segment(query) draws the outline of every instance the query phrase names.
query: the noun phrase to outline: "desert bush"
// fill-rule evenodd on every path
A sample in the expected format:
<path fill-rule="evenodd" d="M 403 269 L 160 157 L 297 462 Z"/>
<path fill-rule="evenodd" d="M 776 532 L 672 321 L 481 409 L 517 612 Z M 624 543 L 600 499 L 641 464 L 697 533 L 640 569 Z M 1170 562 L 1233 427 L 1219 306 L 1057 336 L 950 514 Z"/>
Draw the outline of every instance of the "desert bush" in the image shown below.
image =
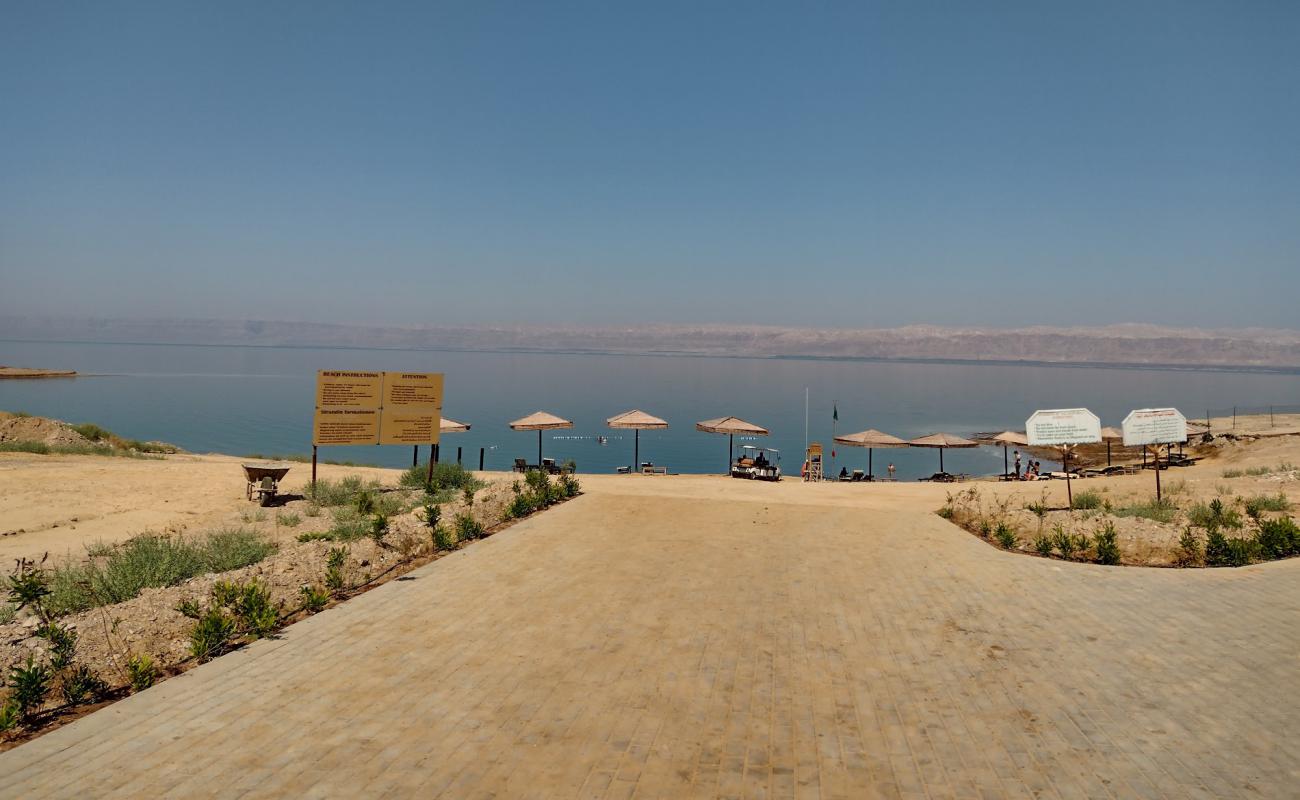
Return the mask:
<path fill-rule="evenodd" d="M 1225 505 L 1221 499 L 1217 497 L 1207 503 L 1196 503 L 1189 507 L 1186 512 L 1189 520 L 1193 525 L 1207 529 L 1212 527 L 1236 529 L 1241 528 L 1243 523 L 1239 513 L 1234 509 Z"/>
<path fill-rule="evenodd" d="M 441 518 L 441 507 L 431 499 L 427 499 L 423 507 L 425 524 L 431 530 L 436 530 L 439 526 Z"/>
<path fill-rule="evenodd" d="M 384 538 L 388 531 L 389 525 L 387 517 L 383 514 L 379 514 L 372 520 L 368 534 L 377 546 L 384 547 Z"/>
<path fill-rule="evenodd" d="M 1255 539 L 1260 556 L 1268 561 L 1300 555 L 1300 529 L 1290 517 L 1282 517 L 1275 519 L 1265 520 L 1260 523 Z"/>
<path fill-rule="evenodd" d="M 301 521 L 301 517 L 297 513 L 289 512 L 281 512 L 276 514 L 276 524 L 285 527 L 297 527 Z"/>
<path fill-rule="evenodd" d="M 452 463 L 439 463 L 434 465 L 433 476 L 430 486 L 431 493 L 437 494 L 449 491 L 463 491 L 468 487 L 480 488 L 484 485 L 460 465 Z M 399 480 L 399 485 L 409 488 L 424 488 L 428 474 L 427 465 L 412 467 L 404 472 Z"/>
<path fill-rule="evenodd" d="M 1186 526 L 1179 540 L 1179 550 L 1178 563 L 1182 566 L 1201 566 L 1204 562 L 1205 555 L 1201 541 L 1191 526 Z"/>
<path fill-rule="evenodd" d="M 14 571 L 8 578 L 8 597 L 15 605 L 15 611 L 27 608 L 43 619 L 46 619 L 46 602 L 51 593 L 49 573 L 40 565 L 26 559 L 19 559 Z"/>
<path fill-rule="evenodd" d="M 1047 493 L 1044 488 L 1038 500 L 1026 504 L 1025 508 L 1033 513 L 1038 517 L 1040 521 L 1043 520 L 1050 509 L 1046 501 Z"/>
<path fill-rule="evenodd" d="M 358 512 L 354 507 L 337 507 L 332 512 L 332 524 L 326 535 L 329 540 L 349 542 L 366 537 L 372 529 L 372 523 L 368 516 Z"/>
<path fill-rule="evenodd" d="M 472 541 L 481 537 L 484 532 L 484 526 L 471 515 L 467 513 L 459 513 L 454 519 L 454 529 L 458 541 Z"/>
<path fill-rule="evenodd" d="M 312 613 L 316 613 L 324 609 L 328 603 L 330 598 L 329 592 L 312 585 L 305 585 L 300 588 L 300 595 L 304 608 Z"/>
<path fill-rule="evenodd" d="M 276 550 L 278 546 L 257 532 L 245 529 L 215 530 L 196 538 L 155 534 L 144 534 L 119 545 L 103 563 L 67 564 L 55 569 L 51 577 L 52 594 L 48 604 L 53 615 L 61 615 L 133 599 L 145 588 L 172 586 L 200 574 L 225 572 L 259 562 Z"/>
<path fill-rule="evenodd" d="M 1243 504 L 1246 514 L 1253 519 L 1259 520 L 1264 512 L 1287 512 L 1290 508 L 1290 503 L 1285 494 L 1279 491 L 1276 495 L 1261 494 L 1243 498 Z"/>
<path fill-rule="evenodd" d="M 1144 501 L 1114 508 L 1112 513 L 1116 516 L 1143 518 L 1162 523 L 1172 522 L 1177 513 L 1177 507 L 1172 500 L 1165 498 L 1157 499 L 1153 497 Z"/>
<path fill-rule="evenodd" d="M 266 520 L 266 513 L 260 509 L 255 510 L 247 510 L 241 513 L 241 521 L 246 524 L 259 523 Z"/>
<path fill-rule="evenodd" d="M 129 683 L 133 692 L 139 692 L 151 687 L 157 680 L 159 672 L 152 658 L 147 655 L 132 655 L 126 662 Z"/>
<path fill-rule="evenodd" d="M 308 504 L 303 511 L 303 515 L 309 518 L 316 518 L 320 516 L 321 512 L 321 506 L 313 502 Z"/>
<path fill-rule="evenodd" d="M 476 493 L 479 487 L 473 483 L 470 483 L 462 487 L 462 499 L 467 509 L 472 509 L 475 499 Z"/>
<path fill-rule="evenodd" d="M 1051 556 L 1053 549 L 1052 539 L 1040 533 L 1034 539 L 1032 545 L 1034 550 L 1038 555 L 1046 557 Z"/>
<path fill-rule="evenodd" d="M 7 603 L 0 603 L 0 625 L 8 624 L 14 620 L 16 616 L 17 609 L 15 605 Z"/>
<path fill-rule="evenodd" d="M 263 584 L 255 580 L 237 587 L 234 599 L 229 605 L 234 614 L 237 626 L 240 632 L 254 638 L 263 638 L 275 632 L 279 626 L 279 607 L 272 603 L 269 589 Z"/>
<path fill-rule="evenodd" d="M 108 686 L 90 667 L 84 664 L 77 664 L 69 669 L 60 679 L 60 691 L 65 702 L 73 706 L 97 700 L 107 692 Z"/>
<path fill-rule="evenodd" d="M 457 539 L 454 533 L 450 530 L 442 526 L 440 526 L 434 529 L 432 536 L 435 549 L 439 551 L 449 551 L 456 549 Z"/>
<path fill-rule="evenodd" d="M 296 537 L 296 541 L 304 543 L 314 541 L 333 541 L 334 537 L 327 531 L 311 531 L 298 534 Z"/>
<path fill-rule="evenodd" d="M 356 505 L 358 496 L 364 493 L 371 494 L 379 489 L 378 481 L 364 482 L 360 476 L 350 475 L 335 481 L 322 479 L 317 481 L 314 486 L 309 485 L 306 495 L 315 505 L 329 507 Z"/>
<path fill-rule="evenodd" d="M 1095 534 L 1096 563 L 1107 565 L 1116 565 L 1120 563 L 1121 555 L 1115 528 L 1113 522 L 1106 522 L 1102 529 Z"/>
<path fill-rule="evenodd" d="M 1089 510 L 1100 509 L 1103 504 L 1103 498 L 1100 492 L 1096 490 L 1091 489 L 1074 493 L 1071 505 L 1072 509 L 1077 510 Z"/>
<path fill-rule="evenodd" d="M 84 545 L 88 557 L 93 558 L 106 557 L 112 554 L 113 549 L 113 545 L 101 539 Z"/>
<path fill-rule="evenodd" d="M 10 691 L 9 699 L 17 706 L 19 718 L 29 719 L 43 704 L 51 688 L 52 673 L 49 667 L 35 659 L 34 654 L 29 653 L 25 663 L 12 666 L 6 683 Z"/>

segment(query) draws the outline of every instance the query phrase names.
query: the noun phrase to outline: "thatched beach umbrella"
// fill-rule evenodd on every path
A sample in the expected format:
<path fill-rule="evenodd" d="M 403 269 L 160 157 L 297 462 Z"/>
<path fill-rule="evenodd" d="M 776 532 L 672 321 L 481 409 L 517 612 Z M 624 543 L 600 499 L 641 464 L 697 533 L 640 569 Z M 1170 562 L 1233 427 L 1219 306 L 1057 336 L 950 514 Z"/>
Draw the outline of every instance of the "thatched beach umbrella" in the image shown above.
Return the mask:
<path fill-rule="evenodd" d="M 947 433 L 941 432 L 911 440 L 907 444 L 912 447 L 935 448 L 939 449 L 940 461 L 940 473 L 944 473 L 943 455 L 946 448 L 964 448 L 979 447 L 978 442 Z"/>
<path fill-rule="evenodd" d="M 525 431 L 536 430 L 538 434 L 538 460 L 537 465 L 540 469 L 542 462 L 542 430 L 573 428 L 573 422 L 543 411 L 539 411 L 509 423 L 509 427 L 517 431 Z"/>
<path fill-rule="evenodd" d="M 1123 433 L 1121 429 L 1111 426 L 1101 428 L 1101 434 L 1102 440 L 1106 442 L 1107 448 L 1107 465 L 1112 466 L 1112 443 L 1116 441 L 1123 441 Z"/>
<path fill-rule="evenodd" d="M 635 433 L 634 440 L 634 456 L 633 471 L 640 470 L 639 455 L 639 430 L 650 430 L 667 429 L 670 425 L 664 420 L 639 410 L 631 410 L 607 419 L 607 426 L 616 429 L 633 429 Z"/>
<path fill-rule="evenodd" d="M 467 432 L 472 428 L 470 424 L 458 422 L 445 417 L 440 417 L 440 434 Z M 431 459 L 437 462 L 440 449 L 440 445 L 431 445 Z M 418 444 L 415 448 L 413 466 L 418 462 Z"/>
<path fill-rule="evenodd" d="M 728 472 L 730 471 L 733 458 L 734 435 L 751 436 L 769 436 L 769 431 L 759 426 L 731 416 L 721 418 L 703 421 L 696 424 L 696 429 L 700 431 L 728 435 L 729 441 Z"/>
<path fill-rule="evenodd" d="M 873 450 L 879 448 L 899 448 L 908 446 L 907 441 L 871 428 L 860 432 L 834 437 L 834 443 L 850 446 L 863 447 L 868 448 L 869 460 L 868 477 L 873 477 Z"/>
<path fill-rule="evenodd" d="M 1004 477 L 1009 473 L 1008 450 L 1009 446 L 1020 446 L 1025 447 L 1029 444 L 1025 433 L 1010 431 L 1005 431 L 990 437 L 982 437 L 981 441 L 1003 446 L 1004 450 Z"/>

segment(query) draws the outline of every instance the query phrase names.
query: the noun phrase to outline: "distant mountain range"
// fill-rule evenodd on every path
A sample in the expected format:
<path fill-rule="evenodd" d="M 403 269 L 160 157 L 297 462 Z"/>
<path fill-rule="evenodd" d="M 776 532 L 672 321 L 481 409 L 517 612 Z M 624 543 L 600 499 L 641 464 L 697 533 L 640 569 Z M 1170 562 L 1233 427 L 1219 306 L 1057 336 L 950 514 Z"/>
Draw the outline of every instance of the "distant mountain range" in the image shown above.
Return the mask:
<path fill-rule="evenodd" d="M 1075 328 L 1033 327 L 1015 329 L 969 328 L 917 325 L 888 329 L 824 329 L 739 325 L 654 325 L 618 327 L 544 326 L 370 326 L 296 322 L 183 319 L 127 320 L 0 315 L 0 339 L 222 345 L 296 346 L 691 355 L 899 360 L 983 361 L 1294 370 L 1300 369 L 1300 331 L 1260 329 L 1178 329 L 1138 324 Z"/>

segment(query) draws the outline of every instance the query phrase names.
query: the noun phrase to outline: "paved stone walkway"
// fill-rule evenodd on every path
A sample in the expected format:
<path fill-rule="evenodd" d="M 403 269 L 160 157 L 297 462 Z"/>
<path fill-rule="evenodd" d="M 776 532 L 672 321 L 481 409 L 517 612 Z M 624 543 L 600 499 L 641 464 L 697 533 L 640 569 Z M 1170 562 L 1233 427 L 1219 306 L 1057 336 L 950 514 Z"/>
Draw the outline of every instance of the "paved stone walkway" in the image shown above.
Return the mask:
<path fill-rule="evenodd" d="M 859 486 L 773 492 L 771 502 L 748 486 L 733 503 L 690 497 L 693 478 L 659 479 L 654 493 L 620 493 L 613 481 L 593 481 L 591 493 L 261 642 L 0 755 L 0 793 L 7 797 L 823 797 L 1287 797 L 1300 792 L 1300 562 L 1229 571 L 1165 571 L 1067 564 L 1002 553 L 927 513 L 856 507 L 837 491 L 870 491 Z"/>

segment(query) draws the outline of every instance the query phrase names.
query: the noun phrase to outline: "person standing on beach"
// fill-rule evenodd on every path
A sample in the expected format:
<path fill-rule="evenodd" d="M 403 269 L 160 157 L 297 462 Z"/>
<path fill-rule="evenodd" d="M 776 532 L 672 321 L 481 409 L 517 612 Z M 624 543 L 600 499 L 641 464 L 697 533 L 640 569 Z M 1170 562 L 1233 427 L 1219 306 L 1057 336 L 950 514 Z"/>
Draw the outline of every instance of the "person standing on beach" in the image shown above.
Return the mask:
<path fill-rule="evenodd" d="M 895 465 L 891 461 L 887 467 L 888 474 L 891 481 L 894 480 L 895 469 Z"/>
<path fill-rule="evenodd" d="M 1021 473 L 1022 460 L 1021 455 L 1017 449 L 1014 453 L 1014 475 L 1018 477 Z"/>

